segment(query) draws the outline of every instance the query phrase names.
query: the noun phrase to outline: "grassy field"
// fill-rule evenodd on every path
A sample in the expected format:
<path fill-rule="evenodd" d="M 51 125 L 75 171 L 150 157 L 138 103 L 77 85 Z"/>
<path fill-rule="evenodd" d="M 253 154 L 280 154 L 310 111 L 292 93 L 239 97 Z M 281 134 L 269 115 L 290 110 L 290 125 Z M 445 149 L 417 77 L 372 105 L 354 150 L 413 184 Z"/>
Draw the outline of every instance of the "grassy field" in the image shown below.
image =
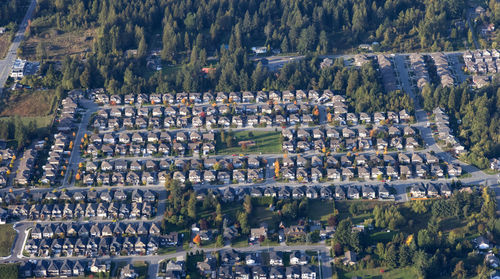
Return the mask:
<path fill-rule="evenodd" d="M 175 253 L 177 251 L 177 247 L 166 247 L 158 249 L 158 254 L 161 255 Z"/>
<path fill-rule="evenodd" d="M 282 145 L 280 137 L 280 132 L 268 131 L 253 131 L 253 136 L 249 136 L 250 131 L 239 131 L 234 133 L 234 139 L 232 147 L 228 148 L 225 142 L 218 141 L 217 148 L 217 154 L 224 155 L 232 154 L 249 153 L 257 154 L 260 153 L 282 153 L 281 149 Z M 238 144 L 239 141 L 254 141 L 256 145 L 247 146 L 247 150 L 243 150 Z"/>
<path fill-rule="evenodd" d="M 386 243 L 392 240 L 393 238 L 397 233 L 396 231 L 380 231 L 378 232 L 377 232 L 370 234 L 370 240 L 374 243 L 381 242 Z"/>
<path fill-rule="evenodd" d="M 346 200 L 344 201 L 337 201 L 335 204 L 337 210 L 338 208 L 340 220 L 349 217 L 351 217 L 354 224 L 362 223 L 365 219 L 370 218 L 374 218 L 372 213 L 373 209 L 376 205 L 381 205 L 390 203 L 391 202 L 374 201 L 376 200 L 371 201 L 367 200 Z M 358 213 L 353 216 L 349 211 L 349 209 L 352 204 L 356 204 Z"/>
<path fill-rule="evenodd" d="M 34 117 L 45 116 L 52 114 L 57 104 L 57 98 L 54 90 L 41 90 L 31 91 L 26 92 L 22 92 L 10 94 L 3 102 L 5 105 L 0 112 L 0 116 L 19 116 L 23 117 L 28 116 Z"/>
<path fill-rule="evenodd" d="M 26 59 L 35 60 L 37 59 L 36 48 L 39 43 L 45 46 L 47 58 L 54 60 L 63 60 L 65 56 L 72 55 L 81 55 L 91 50 L 93 38 L 95 37 L 97 29 L 83 30 L 63 33 L 53 28 L 49 28 L 37 36 L 30 36 L 26 42 L 22 44 L 22 57 Z"/>
<path fill-rule="evenodd" d="M 240 237 L 236 239 L 234 239 L 231 243 L 231 247 L 236 248 L 242 248 L 247 247 L 249 246 L 248 239 L 247 237 Z"/>
<path fill-rule="evenodd" d="M 270 226 L 272 226 L 274 222 L 273 221 L 273 216 L 276 214 L 270 210 L 269 210 L 267 206 L 254 206 L 252 213 L 252 214 L 249 218 L 249 220 L 251 227 L 256 227 L 260 226 L 261 223 L 266 223 Z"/>
<path fill-rule="evenodd" d="M 16 231 L 13 229 L 12 225 L 8 225 L 7 224 L 3 225 L 0 225 L 0 257 L 2 257 L 9 256 L 11 251 L 12 246 L 16 235 Z"/>
<path fill-rule="evenodd" d="M 232 218 L 236 218 L 236 214 L 237 212 L 241 207 L 241 203 L 235 202 L 231 202 L 233 203 L 226 203 L 222 204 L 222 208 L 221 209 L 222 215 L 227 215 L 231 217 Z M 203 211 L 201 209 L 199 213 L 198 214 L 198 218 L 201 219 L 205 218 L 205 219 L 212 215 L 214 211 L 212 209 L 208 209 Z"/>
<path fill-rule="evenodd" d="M 50 116 L 36 117 L 21 117 L 21 121 L 22 121 L 24 125 L 28 125 L 30 122 L 30 121 L 34 121 L 37 125 L 37 127 L 41 128 L 48 127 L 52 122 L 54 116 L 52 115 L 48 115 Z M 9 117 L 0 117 L 0 121 L 5 121 L 9 119 Z"/>
<path fill-rule="evenodd" d="M 17 279 L 18 277 L 18 264 L 0 264 L 0 279 Z"/>
<path fill-rule="evenodd" d="M 316 220 L 327 221 L 329 215 L 334 213 L 334 201 L 311 200 L 309 202 L 308 219 Z"/>
<path fill-rule="evenodd" d="M 339 272 L 339 279 L 350 279 L 355 276 L 359 276 L 364 279 L 406 279 L 417 278 L 417 276 L 412 268 L 389 269 L 379 268 L 372 269 L 365 269 L 347 272 Z M 381 269 L 384 269 L 384 273 L 380 273 Z"/>

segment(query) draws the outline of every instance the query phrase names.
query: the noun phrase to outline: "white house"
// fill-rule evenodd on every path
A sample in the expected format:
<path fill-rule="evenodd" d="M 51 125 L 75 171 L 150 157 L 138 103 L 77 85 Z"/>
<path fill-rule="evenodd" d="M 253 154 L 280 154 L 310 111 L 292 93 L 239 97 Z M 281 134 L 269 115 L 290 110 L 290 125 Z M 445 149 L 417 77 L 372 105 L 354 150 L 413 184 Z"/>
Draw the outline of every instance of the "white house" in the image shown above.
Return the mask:
<path fill-rule="evenodd" d="M 256 54 L 263 54 L 267 53 L 267 48 L 264 46 L 260 47 L 252 47 L 251 50 Z"/>

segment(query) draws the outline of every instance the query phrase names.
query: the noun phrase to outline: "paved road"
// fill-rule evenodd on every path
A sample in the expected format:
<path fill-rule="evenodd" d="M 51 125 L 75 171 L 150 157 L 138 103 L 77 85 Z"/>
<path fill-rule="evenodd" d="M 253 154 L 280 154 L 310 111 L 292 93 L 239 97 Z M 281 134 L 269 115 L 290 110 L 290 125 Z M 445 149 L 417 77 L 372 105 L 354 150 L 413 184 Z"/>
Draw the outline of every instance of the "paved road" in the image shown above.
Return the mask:
<path fill-rule="evenodd" d="M 268 61 L 266 66 L 267 66 L 269 70 L 274 71 L 275 71 L 283 67 L 283 65 L 287 64 L 288 63 L 297 61 L 302 59 L 306 56 L 300 56 L 291 55 L 287 56 L 277 56 L 259 57 L 255 57 L 250 60 L 254 61 L 258 61 L 265 58 Z"/>
<path fill-rule="evenodd" d="M 18 32 L 16 33 L 13 41 L 4 60 L 0 60 L 0 98 L 3 92 L 3 88 L 10 74 L 11 69 L 17 56 L 17 50 L 20 44 L 24 38 L 24 34 L 26 30 L 28 24 L 28 20 L 32 17 L 33 12 L 36 6 L 36 0 L 32 0 L 32 1 L 21 24 L 20 24 Z"/>
<path fill-rule="evenodd" d="M 451 69 L 457 83 L 457 84 L 461 84 L 467 80 L 467 76 L 464 72 L 462 68 L 462 64 L 459 59 L 460 54 L 450 54 L 446 57 L 448 57 L 449 68 Z"/>
<path fill-rule="evenodd" d="M 79 102 L 86 110 L 79 125 L 75 138 L 73 142 L 73 149 L 71 153 L 68 166 L 62 183 L 63 187 L 74 186 L 74 179 L 68 175 L 75 175 L 79 164 L 82 160 L 80 154 L 81 153 L 80 146 L 81 141 L 84 135 L 88 133 L 87 128 L 91 115 L 98 110 L 98 106 L 93 102 L 89 100 L 85 99 L 81 99 Z"/>

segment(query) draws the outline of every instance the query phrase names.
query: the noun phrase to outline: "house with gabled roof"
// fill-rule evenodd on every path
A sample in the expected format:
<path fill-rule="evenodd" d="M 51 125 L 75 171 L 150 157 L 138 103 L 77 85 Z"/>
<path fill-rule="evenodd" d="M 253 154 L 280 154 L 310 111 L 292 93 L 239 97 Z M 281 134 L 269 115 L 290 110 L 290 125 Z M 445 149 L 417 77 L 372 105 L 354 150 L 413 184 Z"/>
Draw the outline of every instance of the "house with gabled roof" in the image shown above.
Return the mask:
<path fill-rule="evenodd" d="M 370 199 L 375 199 L 376 197 L 376 192 L 372 186 L 368 185 L 363 185 L 362 190 L 362 194 L 363 198 Z"/>
<path fill-rule="evenodd" d="M 410 195 L 414 198 L 422 198 L 426 197 L 426 190 L 424 186 L 421 184 L 419 183 L 412 186 L 411 185 L 410 191 Z"/>
<path fill-rule="evenodd" d="M 448 164 L 448 175 L 451 177 L 457 177 L 461 175 L 462 173 L 462 167 L 460 165 L 456 164 Z"/>
<path fill-rule="evenodd" d="M 347 190 L 347 197 L 350 199 L 359 199 L 360 197 L 360 193 L 357 187 L 353 186 L 349 186 Z"/>
<path fill-rule="evenodd" d="M 239 169 L 235 169 L 234 171 L 233 169 L 233 180 L 237 181 L 239 183 L 244 183 L 246 180 L 246 175 L 244 170 Z"/>
<path fill-rule="evenodd" d="M 317 199 L 319 196 L 317 189 L 314 187 L 307 187 L 305 191 L 305 194 L 307 198 L 312 199 Z"/>
<path fill-rule="evenodd" d="M 413 177 L 413 173 L 411 168 L 412 167 L 407 165 L 403 165 L 401 166 L 400 167 L 400 175 L 408 179 Z"/>
<path fill-rule="evenodd" d="M 359 115 L 359 120 L 363 123 L 367 123 L 365 124 L 371 123 L 371 117 L 368 113 L 362 112 Z"/>
<path fill-rule="evenodd" d="M 341 174 L 339 170 L 335 168 L 328 168 L 327 171 L 327 178 L 330 180 L 340 180 L 341 178 Z"/>
<path fill-rule="evenodd" d="M 336 186 L 335 189 L 335 193 L 334 195 L 336 200 L 342 200 L 346 199 L 347 195 L 346 191 L 345 190 L 342 186 Z"/>
<path fill-rule="evenodd" d="M 385 184 L 381 184 L 378 189 L 379 195 L 380 198 L 385 199 L 389 198 L 391 194 L 390 195 L 390 191 L 387 185 Z"/>
<path fill-rule="evenodd" d="M 370 179 L 371 175 L 370 171 L 370 167 L 357 167 L 358 175 L 358 177 L 366 180 Z"/>

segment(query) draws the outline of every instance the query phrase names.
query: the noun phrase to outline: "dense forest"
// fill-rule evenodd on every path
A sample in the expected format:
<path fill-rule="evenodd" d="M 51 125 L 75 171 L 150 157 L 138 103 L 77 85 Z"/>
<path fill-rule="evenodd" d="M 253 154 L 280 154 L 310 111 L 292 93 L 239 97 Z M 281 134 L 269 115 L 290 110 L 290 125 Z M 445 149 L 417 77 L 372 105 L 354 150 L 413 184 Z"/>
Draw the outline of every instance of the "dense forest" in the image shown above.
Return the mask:
<path fill-rule="evenodd" d="M 445 40 L 454 30 L 449 28 L 452 21 L 463 17 L 464 0 L 433 1 L 429 0 L 410 1 L 406 0 L 382 0 L 368 1 L 364 0 L 306 1 L 271 0 L 259 1 L 199 0 L 181 1 L 151 0 L 144 1 L 74 0 L 39 1 L 38 18 L 42 20 L 32 22 L 34 28 L 40 23 L 50 21 L 61 30 L 67 30 L 99 26 L 100 30 L 97 45 L 98 50 L 104 53 L 123 51 L 130 48 L 143 48 L 155 41 L 154 33 L 162 33 L 163 43 L 163 58 L 173 60 L 177 52 L 190 50 L 195 47 L 209 51 L 214 51 L 224 44 L 228 44 L 230 50 L 260 44 L 284 52 L 297 51 L 302 53 L 316 51 L 323 53 L 338 49 L 348 48 L 364 42 L 379 41 L 385 49 L 399 49 L 428 48 L 435 44 L 439 47 L 445 47 Z M 402 39 L 408 42 L 400 46 Z"/>
<path fill-rule="evenodd" d="M 299 86 L 303 88 L 322 87 L 319 75 L 316 80 L 317 84 L 305 80 L 309 75 L 298 76 L 297 65 L 286 69 L 291 75 L 293 82 L 287 82 L 281 75 L 281 81 L 250 61 L 251 46 L 266 46 L 269 50 L 315 54 L 331 53 L 355 47 L 361 43 L 378 41 L 382 50 L 451 49 L 447 38 L 460 35 L 450 22 L 462 17 L 463 0 L 431 1 L 386 0 L 368 1 L 339 0 L 333 1 L 280 1 L 276 0 L 254 1 L 201 0 L 183 1 L 149 0 L 145 1 L 71 0 L 39 0 L 36 15 L 30 26 L 29 35 L 39 35 L 51 27 L 63 32 L 93 28 L 97 28 L 97 34 L 93 40 L 93 52 L 87 54 L 85 66 L 66 60 L 66 70 L 75 76 L 83 75 L 79 83 L 66 83 L 64 88 L 71 88 L 73 84 L 88 87 L 104 86 L 112 93 L 165 91 L 174 90 L 197 91 L 205 90 L 280 89 Z M 152 73 L 145 65 L 151 50 L 157 50 L 166 68 L 163 72 Z M 204 75 L 200 69 L 207 66 L 217 70 Z M 136 50 L 134 57 L 123 55 L 132 49 Z"/>
<path fill-rule="evenodd" d="M 438 106 L 446 109 L 450 117 L 451 123 L 457 135 L 470 152 L 466 159 L 475 165 L 481 168 L 489 168 L 489 162 L 487 158 L 492 158 L 500 156 L 500 91 L 499 84 L 494 81 L 492 85 L 488 87 L 473 91 L 465 84 L 459 87 L 443 88 L 440 86 L 436 88 L 427 87 L 423 89 L 422 93 L 424 108 L 429 111 L 431 111 Z"/>
<path fill-rule="evenodd" d="M 23 19 L 30 1 L 24 0 L 2 0 L 0 3 L 0 27 L 7 25 L 12 22 L 19 22 Z"/>

